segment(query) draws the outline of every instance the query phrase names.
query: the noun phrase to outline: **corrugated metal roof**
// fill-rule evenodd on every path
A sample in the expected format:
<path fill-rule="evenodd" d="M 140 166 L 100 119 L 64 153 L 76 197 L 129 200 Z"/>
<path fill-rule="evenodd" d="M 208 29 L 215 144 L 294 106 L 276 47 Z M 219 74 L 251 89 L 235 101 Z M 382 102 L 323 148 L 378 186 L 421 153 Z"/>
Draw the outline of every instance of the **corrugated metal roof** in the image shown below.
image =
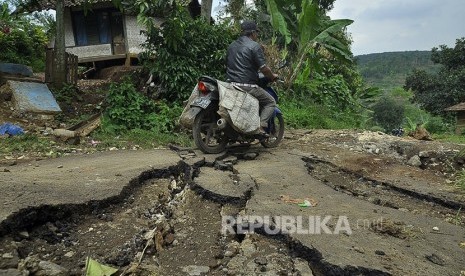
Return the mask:
<path fill-rule="evenodd" d="M 463 103 L 460 103 L 456 105 L 449 107 L 443 110 L 448 111 L 464 111 L 465 109 L 465 102 L 461 102 Z"/>
<path fill-rule="evenodd" d="M 32 12 L 33 11 L 47 10 L 51 9 L 55 9 L 56 1 L 44 0 L 30 0 L 30 2 L 28 3 L 23 4 L 21 8 L 26 11 Z M 64 3 L 65 7 L 71 7 L 80 6 L 86 4 L 91 5 L 97 3 L 113 2 L 110 0 L 64 0 Z"/>

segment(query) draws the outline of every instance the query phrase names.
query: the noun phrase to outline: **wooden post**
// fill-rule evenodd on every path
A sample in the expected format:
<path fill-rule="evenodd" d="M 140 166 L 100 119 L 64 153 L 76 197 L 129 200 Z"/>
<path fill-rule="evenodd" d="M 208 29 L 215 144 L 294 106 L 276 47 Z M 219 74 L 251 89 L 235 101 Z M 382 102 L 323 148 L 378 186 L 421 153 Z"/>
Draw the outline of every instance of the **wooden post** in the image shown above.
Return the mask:
<path fill-rule="evenodd" d="M 45 78 L 45 82 L 48 83 L 53 83 L 54 70 L 55 62 L 54 57 L 54 53 L 53 49 L 46 49 L 46 59 Z"/>

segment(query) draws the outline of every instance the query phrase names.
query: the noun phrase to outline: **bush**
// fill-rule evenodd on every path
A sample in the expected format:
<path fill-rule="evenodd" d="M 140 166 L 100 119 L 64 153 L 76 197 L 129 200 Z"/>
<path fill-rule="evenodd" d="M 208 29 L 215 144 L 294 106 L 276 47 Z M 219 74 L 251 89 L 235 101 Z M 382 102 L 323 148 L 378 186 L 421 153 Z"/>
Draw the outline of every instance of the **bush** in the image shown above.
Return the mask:
<path fill-rule="evenodd" d="M 234 38 L 233 32 L 228 27 L 220 25 L 211 25 L 205 22 L 202 19 L 196 20 L 191 19 L 188 15 L 180 14 L 179 16 L 171 17 L 164 23 L 162 29 L 156 29 L 152 32 L 148 34 L 149 38 L 145 46 L 149 49 L 141 55 L 144 64 L 156 78 L 162 87 L 161 92 L 161 96 L 171 102 L 180 102 L 188 98 L 197 81 L 198 77 L 205 75 L 220 79 L 224 77 L 226 71 L 225 60 L 227 48 Z"/>
<path fill-rule="evenodd" d="M 378 125 L 384 128 L 385 132 L 389 132 L 393 129 L 401 127 L 404 119 L 404 114 L 405 108 L 403 102 L 397 101 L 390 97 L 385 96 L 380 98 L 378 102 L 374 104 L 372 108 L 373 112 L 373 121 Z"/>
<path fill-rule="evenodd" d="M 0 31 L 0 50 L 0 60 L 3 62 L 23 64 L 31 67 L 36 71 L 43 71 L 45 68 L 45 47 L 47 40 L 46 34 L 41 28 L 33 26 L 25 26 L 21 29 L 17 28 L 13 29 L 8 33 L 4 33 Z"/>
<path fill-rule="evenodd" d="M 431 116 L 427 122 L 426 121 L 425 127 L 430 133 L 437 134 L 448 132 L 450 129 L 449 125 L 445 123 L 443 119 L 441 117 L 437 116 Z"/>
<path fill-rule="evenodd" d="M 165 101 L 155 102 L 145 96 L 136 90 L 134 85 L 127 79 L 120 84 L 112 84 L 107 99 L 108 106 L 106 110 L 102 126 L 110 132 L 131 130 L 133 129 L 150 130 L 162 133 L 168 133 L 174 129 L 176 122 L 182 111 L 182 107 L 177 105 L 169 106 Z"/>

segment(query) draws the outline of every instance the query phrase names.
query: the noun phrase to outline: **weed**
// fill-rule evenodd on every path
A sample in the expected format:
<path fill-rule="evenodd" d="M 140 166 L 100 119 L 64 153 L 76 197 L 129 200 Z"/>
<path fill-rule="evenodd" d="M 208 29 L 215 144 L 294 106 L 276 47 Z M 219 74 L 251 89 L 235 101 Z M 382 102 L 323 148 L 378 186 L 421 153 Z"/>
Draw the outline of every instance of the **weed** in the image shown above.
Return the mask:
<path fill-rule="evenodd" d="M 449 223 L 456 225 L 464 225 L 465 223 L 465 214 L 462 214 L 461 212 L 462 208 L 459 208 L 456 214 L 449 214 L 451 213 L 446 214 L 446 216 L 445 220 Z"/>
<path fill-rule="evenodd" d="M 31 134 L 24 134 L 26 135 L 13 136 L 8 138 L 4 138 L 0 140 L 2 145 L 0 148 L 0 153 L 6 153 L 11 154 L 11 153 L 36 152 L 45 152 L 49 150 L 53 142 L 48 139 L 43 139 Z"/>
<path fill-rule="evenodd" d="M 465 170 L 461 170 L 461 171 L 457 173 L 455 181 L 453 182 L 455 186 L 465 191 Z"/>
<path fill-rule="evenodd" d="M 280 106 L 284 114 L 287 126 L 293 128 L 307 128 L 340 129 L 347 129 L 359 127 L 362 120 L 361 116 L 350 110 L 342 111 L 336 111 L 325 106 L 313 103 L 309 101 L 305 102 L 291 99 L 285 99 Z"/>
<path fill-rule="evenodd" d="M 465 144 L 465 136 L 448 133 L 444 133 L 440 134 L 433 134 L 433 139 L 439 141 L 444 142 L 448 142 L 458 144 Z M 463 151 L 465 151 L 465 149 L 458 153 L 462 155 L 464 155 L 465 154 Z"/>

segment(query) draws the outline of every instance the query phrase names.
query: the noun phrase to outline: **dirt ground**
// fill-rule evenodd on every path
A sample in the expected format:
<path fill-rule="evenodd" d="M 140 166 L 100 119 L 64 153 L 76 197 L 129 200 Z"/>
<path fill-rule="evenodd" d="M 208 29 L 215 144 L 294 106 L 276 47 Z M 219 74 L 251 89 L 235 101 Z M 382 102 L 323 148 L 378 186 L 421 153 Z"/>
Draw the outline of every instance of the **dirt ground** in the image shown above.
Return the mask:
<path fill-rule="evenodd" d="M 109 199 L 84 200 L 80 203 L 54 203 L 37 193 L 33 201 L 22 202 L 27 184 L 41 183 L 45 176 L 56 172 L 58 159 L 48 159 L 33 152 L 19 155 L 7 154 L 0 156 L 0 185 L 6 188 L 11 175 L 20 175 L 8 202 L 0 202 L 1 207 L 13 203 L 28 211 L 13 213 L 0 224 L 0 275 L 84 275 L 87 256 L 118 269 L 117 275 L 465 275 L 465 188 L 455 182 L 465 163 L 464 145 L 417 140 L 406 137 L 396 137 L 376 132 L 352 130 L 287 130 L 282 144 L 277 149 L 264 149 L 257 145 L 231 147 L 225 154 L 205 155 L 194 149 L 171 147 L 182 165 L 177 167 L 140 168 L 141 177 L 126 181 L 123 188 Z M 81 168 L 79 177 L 70 173 L 72 169 L 60 171 L 64 179 L 72 177 L 80 194 L 92 194 L 92 186 L 82 184 L 91 176 L 97 179 L 92 185 L 112 185 L 93 169 L 94 164 L 117 179 L 122 177 L 120 169 L 96 154 L 82 155 L 89 150 L 87 144 L 74 145 L 63 163 Z M 271 234 L 265 229 L 282 226 L 276 218 L 283 216 L 303 218 L 303 225 L 309 225 L 310 220 L 329 215 L 332 219 L 346 217 L 351 229 L 350 233 L 316 234 L 287 232 L 282 227 L 278 234 Z M 224 216 L 239 216 L 275 217 L 268 225 L 258 225 L 255 233 L 235 234 L 221 232 Z M 35 118 L 13 117 L 10 103 L 2 102 L 0 121 L 15 120 L 30 132 L 41 133 L 55 123 Z M 139 151 L 117 151 L 115 155 L 121 166 L 133 164 Z M 54 188 L 62 185 L 63 179 L 48 180 L 47 193 L 54 193 Z M 77 192 L 56 195 L 60 200 L 74 202 Z M 330 220 L 326 227 L 334 233 L 338 223 Z M 150 174 L 152 169 L 164 170 L 163 174 Z M 99 98 L 88 108 L 94 108 L 103 99 Z M 162 161 L 167 158 L 162 155 L 158 157 Z"/>

